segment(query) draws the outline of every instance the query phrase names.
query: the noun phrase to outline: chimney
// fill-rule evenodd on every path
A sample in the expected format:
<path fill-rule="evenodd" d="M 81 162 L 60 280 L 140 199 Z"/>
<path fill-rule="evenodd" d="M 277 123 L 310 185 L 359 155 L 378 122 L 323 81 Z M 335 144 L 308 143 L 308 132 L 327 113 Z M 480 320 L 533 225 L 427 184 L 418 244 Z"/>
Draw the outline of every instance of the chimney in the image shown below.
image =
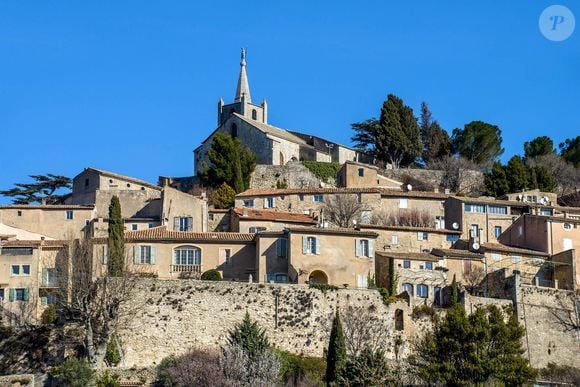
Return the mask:
<path fill-rule="evenodd" d="M 435 187 L 434 190 L 435 193 L 439 193 L 439 188 L 437 187 Z"/>

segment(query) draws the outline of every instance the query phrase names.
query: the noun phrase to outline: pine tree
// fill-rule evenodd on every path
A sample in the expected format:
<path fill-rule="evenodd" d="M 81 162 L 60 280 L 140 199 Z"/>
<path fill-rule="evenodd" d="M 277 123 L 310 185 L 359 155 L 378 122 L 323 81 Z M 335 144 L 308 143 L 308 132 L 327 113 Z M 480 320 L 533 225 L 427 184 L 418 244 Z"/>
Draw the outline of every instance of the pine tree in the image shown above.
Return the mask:
<path fill-rule="evenodd" d="M 124 223 L 121 212 L 121 207 L 119 199 L 115 194 L 111 200 L 109 208 L 108 240 L 108 261 L 109 275 L 116 277 L 123 276 L 125 255 L 124 246 Z"/>
<path fill-rule="evenodd" d="M 505 195 L 509 190 L 509 184 L 506 175 L 505 169 L 499 161 L 495 161 L 492 166 L 491 171 L 484 175 L 484 186 L 485 194 L 489 196 L 498 197 Z"/>
<path fill-rule="evenodd" d="M 223 182 L 220 187 L 216 190 L 210 193 L 209 198 L 209 203 L 218 209 L 225 209 L 230 208 L 234 206 L 236 191 L 231 187 L 227 183 Z"/>
<path fill-rule="evenodd" d="M 455 129 L 452 136 L 453 148 L 456 153 L 474 163 L 484 166 L 488 165 L 503 153 L 501 130 L 497 126 L 481 121 L 473 121 L 463 127 L 465 129 Z"/>
<path fill-rule="evenodd" d="M 346 369 L 346 364 L 347 360 L 346 355 L 346 343 L 338 311 L 337 308 L 332 326 L 329 342 L 326 362 L 327 366 L 326 371 L 326 380 L 327 386 L 338 386 L 340 385 Z"/>
<path fill-rule="evenodd" d="M 514 193 L 528 189 L 530 187 L 529 174 L 527 169 L 521 157 L 516 155 L 508 161 L 506 168 L 506 175 L 509 185 L 510 192 Z"/>
<path fill-rule="evenodd" d="M 228 344 L 240 347 L 248 356 L 250 360 L 253 360 L 264 353 L 266 350 L 270 348 L 270 344 L 264 329 L 260 328 L 256 321 L 252 321 L 248 312 L 247 311 L 241 323 L 237 324 L 229 333 Z"/>
<path fill-rule="evenodd" d="M 553 142 L 549 137 L 545 136 L 541 136 L 536 138 L 529 142 L 524 142 L 524 156 L 526 160 L 534 159 L 538 157 L 546 155 L 554 152 L 554 146 Z"/>

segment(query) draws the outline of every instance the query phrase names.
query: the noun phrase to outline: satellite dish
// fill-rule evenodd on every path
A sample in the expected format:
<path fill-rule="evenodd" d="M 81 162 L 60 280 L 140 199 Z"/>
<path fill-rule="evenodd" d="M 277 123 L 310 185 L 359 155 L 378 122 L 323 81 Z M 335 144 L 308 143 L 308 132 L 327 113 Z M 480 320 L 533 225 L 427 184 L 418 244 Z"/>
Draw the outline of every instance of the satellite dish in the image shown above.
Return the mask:
<path fill-rule="evenodd" d="M 459 224 L 456 222 L 455 221 L 452 225 L 452 227 L 454 230 L 458 230 L 459 228 Z"/>
<path fill-rule="evenodd" d="M 474 242 L 472 245 L 473 250 L 479 250 L 480 246 L 481 245 L 477 242 Z"/>
<path fill-rule="evenodd" d="M 357 220 L 356 219 L 352 221 L 354 226 L 355 225 L 357 224 Z"/>
<path fill-rule="evenodd" d="M 520 193 L 520 195 L 517 195 L 517 200 L 520 201 L 521 201 L 523 197 Z"/>
<path fill-rule="evenodd" d="M 407 184 L 406 188 L 407 188 L 408 191 L 412 191 L 412 185 L 411 184 Z"/>
<path fill-rule="evenodd" d="M 544 204 L 548 204 L 549 202 L 549 198 L 546 196 L 545 195 L 542 199 Z"/>

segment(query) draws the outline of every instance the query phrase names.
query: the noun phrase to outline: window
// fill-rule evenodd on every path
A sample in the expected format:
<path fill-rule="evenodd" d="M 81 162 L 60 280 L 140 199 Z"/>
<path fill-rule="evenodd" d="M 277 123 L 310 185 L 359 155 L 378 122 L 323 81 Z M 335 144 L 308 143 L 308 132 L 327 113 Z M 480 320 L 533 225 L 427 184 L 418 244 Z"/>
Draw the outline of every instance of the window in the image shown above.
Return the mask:
<path fill-rule="evenodd" d="M 87 178 L 86 177 L 84 183 L 85 187 L 88 187 L 89 185 L 89 179 Z"/>
<path fill-rule="evenodd" d="M 494 235 L 496 239 L 499 238 L 502 233 L 502 227 L 500 226 L 494 226 Z"/>
<path fill-rule="evenodd" d="M 303 194 L 299 194 L 299 201 L 304 201 L 304 195 Z"/>
<path fill-rule="evenodd" d="M 18 288 L 14 289 L 14 300 L 17 301 L 28 301 L 29 299 L 29 293 L 27 288 Z"/>
<path fill-rule="evenodd" d="M 148 228 L 153 228 L 154 226 L 154 224 L 153 223 L 149 223 L 148 226 Z"/>
<path fill-rule="evenodd" d="M 271 197 L 267 198 L 265 198 L 264 203 L 264 208 L 275 208 L 275 198 Z"/>
<path fill-rule="evenodd" d="M 409 268 L 411 267 L 411 263 L 410 260 L 404 260 L 403 263 L 403 268 Z"/>
<path fill-rule="evenodd" d="M 249 229 L 249 233 L 257 233 L 261 232 L 266 231 L 266 228 L 264 227 L 250 227 Z"/>
<path fill-rule="evenodd" d="M 267 274 L 266 277 L 266 282 L 271 283 L 288 283 L 288 276 L 285 274 Z"/>
<path fill-rule="evenodd" d="M 492 253 L 491 256 L 494 261 L 499 261 L 501 258 L 501 254 L 497 253 Z"/>
<path fill-rule="evenodd" d="M 397 235 L 392 235 L 391 238 L 391 244 L 393 245 L 397 245 L 399 244 L 399 240 Z"/>
<path fill-rule="evenodd" d="M 565 230 L 569 230 L 572 229 L 572 225 L 569 223 L 564 223 L 563 225 L 563 229 Z"/>
<path fill-rule="evenodd" d="M 359 168 L 358 171 L 358 176 L 360 177 L 364 177 L 364 170 L 363 168 Z"/>
<path fill-rule="evenodd" d="M 231 262 L 231 249 L 229 248 L 221 248 L 220 251 L 221 261 L 226 264 L 232 263 Z"/>
<path fill-rule="evenodd" d="M 435 287 L 434 290 L 434 305 L 437 306 L 441 306 L 441 288 L 439 287 Z"/>
<path fill-rule="evenodd" d="M 303 237 L 303 254 L 313 255 L 318 254 L 320 254 L 320 242 L 318 238 L 310 236 L 306 237 Z"/>
<path fill-rule="evenodd" d="M 138 229 L 138 225 L 136 224 L 132 224 L 131 227 L 132 231 L 136 231 Z"/>
<path fill-rule="evenodd" d="M 192 231 L 192 225 L 193 221 L 192 217 L 174 217 L 174 231 Z"/>
<path fill-rule="evenodd" d="M 366 224 L 370 224 L 371 222 L 371 211 L 361 211 L 361 221 Z"/>
<path fill-rule="evenodd" d="M 467 274 L 471 273 L 472 269 L 472 261 L 467 259 L 463 261 L 463 274 Z"/>
<path fill-rule="evenodd" d="M 193 246 L 182 246 L 174 249 L 174 261 L 175 265 L 201 265 L 201 250 Z"/>
<path fill-rule="evenodd" d="M 254 206 L 254 200 L 252 199 L 248 200 L 244 200 L 244 207 L 253 208 Z"/>
<path fill-rule="evenodd" d="M 368 288 L 368 275 L 366 274 L 358 274 L 357 277 L 357 288 L 361 289 L 365 289 Z"/>
<path fill-rule="evenodd" d="M 69 220 L 73 220 L 73 212 L 72 210 L 68 210 L 67 212 L 66 210 L 66 219 Z"/>
<path fill-rule="evenodd" d="M 428 233 L 426 232 L 418 232 L 417 235 L 417 240 L 420 241 L 427 241 L 428 239 Z"/>
<path fill-rule="evenodd" d="M 22 265 L 22 275 L 26 275 L 26 276 L 30 275 L 30 265 Z"/>
<path fill-rule="evenodd" d="M 11 275 L 15 276 L 20 275 L 20 265 L 12 265 L 11 270 Z"/>
<path fill-rule="evenodd" d="M 252 112 L 252 118 L 253 120 L 257 120 L 257 113 L 256 109 L 253 109 Z"/>
<path fill-rule="evenodd" d="M 470 228 L 470 237 L 474 238 L 480 236 L 480 232 L 479 225 L 477 224 L 472 224 Z"/>
<path fill-rule="evenodd" d="M 426 298 L 428 297 L 428 286 L 424 284 L 420 284 L 418 285 L 417 286 L 417 297 Z"/>
<path fill-rule="evenodd" d="M 446 240 L 450 242 L 455 242 L 459 240 L 459 235 L 455 234 L 447 234 L 446 236 Z"/>
<path fill-rule="evenodd" d="M 425 262 L 425 269 L 428 270 L 433 270 L 433 262 Z"/>
<path fill-rule="evenodd" d="M 313 195 L 313 201 L 316 202 L 323 202 L 324 200 L 324 199 L 323 195 L 319 194 L 315 195 Z"/>
<path fill-rule="evenodd" d="M 551 209 L 542 208 L 541 210 L 540 208 L 540 215 L 547 216 L 552 216 L 553 214 L 553 210 Z"/>
<path fill-rule="evenodd" d="M 277 240 L 276 249 L 277 247 L 277 256 L 283 258 L 287 256 L 287 239 L 283 238 L 281 238 Z"/>
<path fill-rule="evenodd" d="M 396 309 L 395 314 L 395 330 L 401 331 L 404 330 L 404 313 L 402 309 Z"/>
<path fill-rule="evenodd" d="M 411 297 L 414 293 L 414 288 L 412 284 L 408 283 L 403 283 L 402 287 L 403 291 L 407 291 L 410 296 L 411 294 Z"/>
<path fill-rule="evenodd" d="M 501 214 L 506 215 L 507 213 L 507 207 L 503 206 L 494 206 L 490 205 L 489 207 L 488 205 L 488 213 L 493 214 Z"/>
<path fill-rule="evenodd" d="M 464 206 L 465 212 L 472 213 L 485 213 L 485 205 L 475 204 L 469 204 L 465 203 Z"/>
<path fill-rule="evenodd" d="M 214 215 L 213 213 L 209 213 L 208 216 L 208 220 L 213 221 L 214 219 Z"/>
<path fill-rule="evenodd" d="M 153 263 L 152 260 L 152 247 L 150 246 L 138 246 L 137 252 L 137 256 L 135 258 L 135 262 L 133 263 L 140 264 L 149 264 Z"/>
<path fill-rule="evenodd" d="M 408 199 L 406 198 L 400 198 L 399 201 L 399 208 L 404 209 L 408 208 Z"/>
<path fill-rule="evenodd" d="M 2 288 L 0 288 L 0 302 L 4 301 L 5 297 L 5 290 Z"/>
<path fill-rule="evenodd" d="M 17 216 L 20 217 L 22 216 L 22 211 L 18 210 L 17 212 Z"/>
<path fill-rule="evenodd" d="M 355 240 L 356 246 L 355 253 L 356 251 L 356 256 L 372 257 L 371 256 L 371 241 L 364 239 L 360 240 Z"/>
<path fill-rule="evenodd" d="M 44 268 L 42 271 L 42 286 L 47 287 L 55 286 L 57 282 L 56 276 L 57 272 L 55 268 Z"/>

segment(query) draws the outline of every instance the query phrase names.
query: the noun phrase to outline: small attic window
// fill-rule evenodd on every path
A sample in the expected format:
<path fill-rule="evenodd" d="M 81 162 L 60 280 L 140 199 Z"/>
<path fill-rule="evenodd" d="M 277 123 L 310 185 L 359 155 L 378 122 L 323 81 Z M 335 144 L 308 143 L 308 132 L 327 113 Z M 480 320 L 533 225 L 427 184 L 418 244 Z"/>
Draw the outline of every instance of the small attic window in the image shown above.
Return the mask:
<path fill-rule="evenodd" d="M 253 109 L 252 112 L 252 118 L 253 120 L 257 120 L 257 113 L 256 109 Z"/>
<path fill-rule="evenodd" d="M 131 187 L 131 184 L 129 183 L 126 184 L 128 189 L 129 188 Z"/>
<path fill-rule="evenodd" d="M 141 190 L 145 190 L 145 186 L 144 188 L 142 185 Z"/>
<path fill-rule="evenodd" d="M 112 184 L 114 182 L 113 179 L 109 179 L 109 183 Z"/>

